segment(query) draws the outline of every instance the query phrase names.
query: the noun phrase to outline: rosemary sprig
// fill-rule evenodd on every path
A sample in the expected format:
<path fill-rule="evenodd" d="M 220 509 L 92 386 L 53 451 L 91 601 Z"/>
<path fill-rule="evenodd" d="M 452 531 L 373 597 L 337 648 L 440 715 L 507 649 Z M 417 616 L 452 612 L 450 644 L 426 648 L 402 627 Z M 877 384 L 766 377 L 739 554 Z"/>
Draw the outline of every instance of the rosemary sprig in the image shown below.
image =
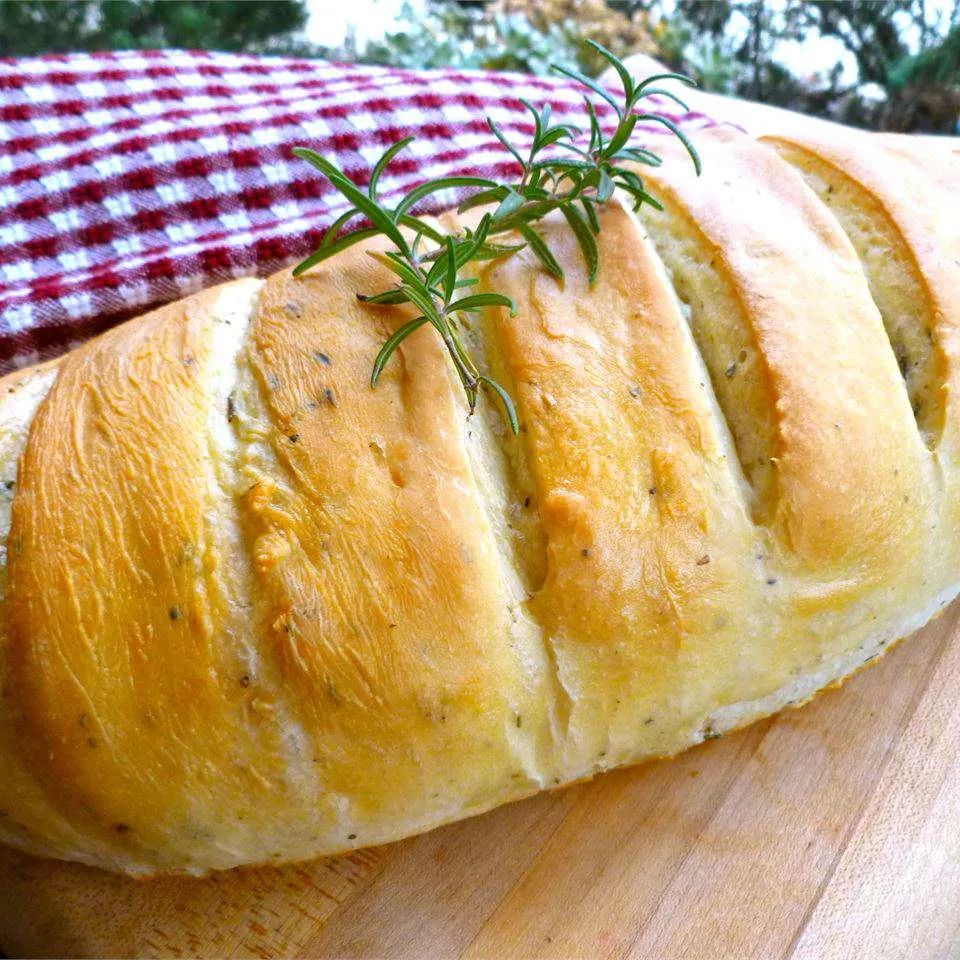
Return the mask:
<path fill-rule="evenodd" d="M 325 231 L 318 248 L 292 271 L 295 276 L 366 238 L 381 234 L 390 240 L 394 248 L 371 254 L 397 277 L 394 286 L 372 295 L 356 294 L 361 301 L 372 305 L 411 303 L 418 314 L 395 331 L 383 345 L 372 366 L 371 385 L 375 386 L 387 362 L 407 336 L 429 323 L 443 341 L 473 413 L 480 390 L 485 384 L 499 397 L 513 433 L 520 431 L 515 405 L 505 388 L 479 370 L 460 339 L 464 315 L 484 307 L 499 306 L 517 312 L 512 299 L 504 294 L 463 292 L 478 281 L 460 276 L 468 263 L 506 256 L 528 247 L 548 272 L 562 281 L 563 269 L 534 225 L 555 210 L 564 216 L 582 251 L 591 285 L 599 272 L 599 248 L 595 238 L 601 227 L 596 209 L 610 201 L 616 190 L 632 199 L 634 211 L 646 202 L 662 210 L 658 201 L 646 191 L 642 177 L 623 163 L 657 166 L 663 161 L 654 151 L 629 143 L 639 121 L 661 123 L 683 143 L 699 175 L 700 159 L 686 135 L 667 117 L 639 108 L 642 101 L 656 93 L 688 108 L 674 93 L 654 84 L 673 79 L 692 86 L 693 82 L 680 74 L 662 73 L 637 82 L 618 58 L 596 42 L 587 42 L 616 69 L 624 87 L 620 100 L 591 78 L 557 65 L 553 69 L 579 82 L 614 109 L 618 124 L 609 139 L 604 136 L 593 100 L 584 95 L 589 129 L 588 141 L 571 124 L 553 123 L 549 103 L 539 110 L 522 100 L 534 123 L 534 138 L 525 156 L 489 116 L 487 121 L 492 133 L 522 168 L 517 182 L 501 183 L 484 177 L 460 176 L 437 178 L 411 189 L 391 208 L 379 199 L 378 183 L 391 161 L 414 140 L 409 137 L 389 147 L 375 165 L 365 191 L 334 164 L 307 147 L 295 147 L 293 153 L 315 167 L 352 205 Z M 461 212 L 482 205 L 494 206 L 475 227 L 456 235 L 444 235 L 412 211 L 435 192 L 465 188 L 474 190 L 458 207 Z M 362 217 L 371 225 L 353 230 L 354 221 Z M 509 233 L 511 242 L 495 242 L 494 238 Z"/>

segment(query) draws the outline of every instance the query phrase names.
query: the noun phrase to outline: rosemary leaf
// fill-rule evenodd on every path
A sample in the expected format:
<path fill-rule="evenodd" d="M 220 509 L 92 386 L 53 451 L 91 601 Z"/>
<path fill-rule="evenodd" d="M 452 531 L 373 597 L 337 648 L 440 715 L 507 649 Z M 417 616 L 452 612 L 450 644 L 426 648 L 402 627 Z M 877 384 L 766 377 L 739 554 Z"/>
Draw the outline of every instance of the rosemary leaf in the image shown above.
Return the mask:
<path fill-rule="evenodd" d="M 402 289 L 398 288 L 394 288 L 372 295 L 356 294 L 357 299 L 364 303 L 374 305 L 394 305 L 409 302 L 409 299 Z"/>
<path fill-rule="evenodd" d="M 595 236 L 588 222 L 578 208 L 571 205 L 564 205 L 561 210 L 578 242 L 588 267 L 589 282 L 591 286 L 595 282 L 599 268 L 599 250 Z"/>
<path fill-rule="evenodd" d="M 504 294 L 492 293 L 481 293 L 463 298 L 449 305 L 449 312 L 454 312 L 475 310 L 487 306 L 501 306 L 506 307 L 510 310 L 511 316 L 515 316 L 517 311 L 513 299 Z"/>
<path fill-rule="evenodd" d="M 678 104 L 684 111 L 689 111 L 689 106 L 680 98 L 668 90 L 661 88 L 652 88 L 645 91 L 642 95 L 643 98 L 655 95 L 667 98 Z"/>
<path fill-rule="evenodd" d="M 295 155 L 307 161 L 327 177 L 330 182 L 349 200 L 384 234 L 396 244 L 399 249 L 406 250 L 406 243 L 394 221 L 376 202 L 372 200 L 344 174 L 331 163 L 308 148 L 296 147 L 292 150 Z"/>
<path fill-rule="evenodd" d="M 444 303 L 448 305 L 456 289 L 457 271 L 457 265 L 455 243 L 452 237 L 447 236 L 446 241 L 447 252 L 443 292 Z"/>
<path fill-rule="evenodd" d="M 518 163 L 522 167 L 524 164 L 523 158 L 510 142 L 497 125 L 489 116 L 487 122 L 488 126 L 493 134 L 500 142 L 514 157 Z"/>
<path fill-rule="evenodd" d="M 565 75 L 577 81 L 587 87 L 604 100 L 616 111 L 618 117 L 622 117 L 622 109 L 616 99 L 604 88 L 600 84 L 588 77 L 578 71 L 558 65 L 552 65 L 552 69 L 557 72 Z"/>
<path fill-rule="evenodd" d="M 701 161 L 698 154 L 690 140 L 686 135 L 673 121 L 666 117 L 658 114 L 645 113 L 640 115 L 640 119 L 660 123 L 669 129 L 681 141 L 692 161 L 698 177 L 702 170 Z"/>
<path fill-rule="evenodd" d="M 399 327 L 385 342 L 378 353 L 373 366 L 371 377 L 371 386 L 375 386 L 384 368 L 392 355 L 404 339 L 428 321 L 427 317 L 421 315 Z"/>
<path fill-rule="evenodd" d="M 293 274 L 296 278 L 310 268 L 349 247 L 379 233 L 376 228 L 368 228 L 348 234 L 324 246 L 322 245 L 312 254 L 296 266 L 293 270 Z"/>
<path fill-rule="evenodd" d="M 540 235 L 530 225 L 524 224 L 520 227 L 520 232 L 533 252 L 548 271 L 558 279 L 562 281 L 564 277 L 564 271 Z"/>
<path fill-rule="evenodd" d="M 474 186 L 489 187 L 497 187 L 496 182 L 483 178 L 467 176 L 440 178 L 427 182 L 410 191 L 400 202 L 394 211 L 394 217 L 398 217 L 431 194 L 443 190 Z"/>
<path fill-rule="evenodd" d="M 414 137 L 410 136 L 399 141 L 388 148 L 374 166 L 368 186 L 368 194 L 371 200 L 377 201 L 377 187 L 379 179 L 382 173 L 396 155 L 414 141 Z"/>
<path fill-rule="evenodd" d="M 485 375 L 480 375 L 479 380 L 488 385 L 496 393 L 500 400 L 508 417 L 508 421 L 512 431 L 515 435 L 519 433 L 519 421 L 516 409 L 512 399 L 507 392 L 501 385 L 491 378 Z"/>

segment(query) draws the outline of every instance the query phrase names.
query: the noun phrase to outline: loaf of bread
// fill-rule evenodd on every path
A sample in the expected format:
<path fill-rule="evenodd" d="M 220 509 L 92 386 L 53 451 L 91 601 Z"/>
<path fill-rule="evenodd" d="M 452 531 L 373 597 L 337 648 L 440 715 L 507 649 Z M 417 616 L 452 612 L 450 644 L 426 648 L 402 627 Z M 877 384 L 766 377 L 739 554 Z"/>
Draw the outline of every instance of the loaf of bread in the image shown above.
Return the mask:
<path fill-rule="evenodd" d="M 644 173 L 665 211 L 609 204 L 602 216 L 600 277 L 590 288 L 576 243 L 562 219 L 542 225 L 567 272 L 561 285 L 528 252 L 482 265 L 480 285 L 514 296 L 518 315 L 490 308 L 469 333 L 473 349 L 515 397 L 522 427 L 514 439 L 491 402 L 470 416 L 437 337 L 426 327 L 408 339 L 374 390 L 368 385 L 372 358 L 407 308 L 362 306 L 354 293 L 386 287 L 388 274 L 358 245 L 295 280 L 289 272 L 225 284 L 122 325 L 55 362 L 0 380 L 0 532 L 5 545 L 0 653 L 0 840 L 27 851 L 140 875 L 305 859 L 392 840 L 624 764 L 673 753 L 807 699 L 871 660 L 940 611 L 960 589 L 960 151 L 955 142 L 848 133 L 755 141 L 732 131 L 700 134 L 705 173 L 698 180 L 681 161 Z"/>

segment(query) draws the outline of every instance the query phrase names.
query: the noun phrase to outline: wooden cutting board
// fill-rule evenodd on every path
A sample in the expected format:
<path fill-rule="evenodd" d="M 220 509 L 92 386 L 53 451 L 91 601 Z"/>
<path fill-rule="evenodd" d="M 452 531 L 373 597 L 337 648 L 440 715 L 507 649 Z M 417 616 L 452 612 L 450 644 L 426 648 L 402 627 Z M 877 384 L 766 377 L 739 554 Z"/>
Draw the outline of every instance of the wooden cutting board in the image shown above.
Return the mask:
<path fill-rule="evenodd" d="M 676 759 L 602 776 L 592 782 L 537 797 L 399 844 L 288 868 L 233 871 L 202 880 L 130 881 L 79 866 L 42 861 L 0 850 L 0 947 L 12 956 L 474 957 L 727 958 L 900 958 L 942 960 L 960 955 L 960 605 L 953 605 L 942 618 L 848 684 L 805 707 L 702 746 Z"/>

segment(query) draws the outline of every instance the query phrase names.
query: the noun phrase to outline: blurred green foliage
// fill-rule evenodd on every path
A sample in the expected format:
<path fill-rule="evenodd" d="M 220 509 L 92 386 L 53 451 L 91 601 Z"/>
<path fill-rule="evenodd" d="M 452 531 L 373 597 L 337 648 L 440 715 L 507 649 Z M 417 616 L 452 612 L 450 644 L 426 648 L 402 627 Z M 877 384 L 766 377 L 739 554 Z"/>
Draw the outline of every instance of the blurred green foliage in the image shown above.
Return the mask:
<path fill-rule="evenodd" d="M 631 17 L 604 0 L 494 0 L 487 2 L 428 0 L 426 6 L 405 2 L 395 27 L 382 38 L 359 47 L 351 36 L 342 47 L 325 51 L 330 58 L 387 65 L 509 70 L 545 74 L 553 63 L 576 68 L 594 77 L 607 65 L 585 39 L 594 39 L 621 56 L 640 51 L 656 52 L 640 17 Z"/>
<path fill-rule="evenodd" d="M 943 84 L 956 83 L 960 76 L 960 24 L 951 30 L 941 43 L 923 50 L 918 54 L 906 57 L 899 61 L 888 71 L 887 78 L 892 89 L 899 90 L 917 84 Z"/>
<path fill-rule="evenodd" d="M 545 73 L 553 62 L 580 67 L 579 49 L 586 49 L 574 23 L 551 23 L 541 30 L 521 13 L 496 12 L 490 15 L 479 9 L 452 4 L 439 5 L 425 13 L 419 13 L 407 3 L 398 19 L 403 25 L 402 29 L 389 32 L 382 40 L 374 41 L 359 49 L 349 40 L 344 48 L 328 51 L 332 57 L 360 62 L 395 66 L 450 67 L 461 69 L 490 69 Z"/>
<path fill-rule="evenodd" d="M 949 13 L 922 0 L 810 0 L 774 5 L 745 0 L 677 0 L 671 14 L 661 16 L 654 34 L 665 60 L 676 68 L 691 71 L 707 89 L 766 102 L 862 126 L 881 129 L 956 132 L 960 110 L 960 72 L 957 53 L 960 24 L 960 2 L 955 0 Z M 856 80 L 846 79 L 840 63 L 820 77 L 798 75 L 785 68 L 777 49 L 784 42 L 809 42 L 813 39 L 833 41 L 856 64 Z M 661 0 L 640 0 L 632 5 L 655 17 L 665 6 Z M 921 51 L 912 55 L 908 39 L 918 37 Z"/>
<path fill-rule="evenodd" d="M 778 3 L 749 0 L 423 0 L 409 5 L 383 38 L 361 45 L 351 35 L 340 48 L 311 47 L 302 34 L 309 14 L 304 0 L 0 0 L 0 55 L 15 56 L 41 52 L 172 47 L 280 53 L 410 67 L 488 68 L 545 73 L 552 62 L 576 67 L 593 76 L 603 67 L 583 40 L 590 36 L 622 56 L 641 51 L 697 78 L 706 90 L 741 96 L 873 128 L 960 132 L 960 0 L 953 0 L 952 12 L 925 0 L 793 0 Z M 781 53 L 785 43 L 810 43 L 818 40 L 836 43 L 856 66 L 855 81 L 839 65 L 814 77 L 788 68 Z"/>
<path fill-rule="evenodd" d="M 0 56 L 14 56 L 40 53 L 174 47 L 239 51 L 298 52 L 307 48 L 292 37 L 306 25 L 307 9 L 304 0 L 272 0 L 268 3 L 233 0 L 66 0 L 0 0 Z"/>
<path fill-rule="evenodd" d="M 808 0 L 773 4 L 751 0 L 560 0 L 493 0 L 488 4 L 434 0 L 418 13 L 409 4 L 399 19 L 404 26 L 361 48 L 351 43 L 328 54 L 335 58 L 385 64 L 513 69 L 544 73 L 550 63 L 576 64 L 587 73 L 597 73 L 601 65 L 589 61 L 583 38 L 589 36 L 607 44 L 621 57 L 641 48 L 679 71 L 695 77 L 704 89 L 761 101 L 870 128 L 960 133 L 960 72 L 957 61 L 960 44 L 960 0 L 955 0 L 951 16 L 933 14 L 925 0 Z M 780 55 L 784 44 L 813 42 L 832 41 L 855 67 L 852 81 L 840 62 L 816 76 L 792 71 Z M 922 51 L 913 54 L 907 37 L 918 37 Z M 608 10 L 607 20 L 598 16 L 597 6 Z"/>

